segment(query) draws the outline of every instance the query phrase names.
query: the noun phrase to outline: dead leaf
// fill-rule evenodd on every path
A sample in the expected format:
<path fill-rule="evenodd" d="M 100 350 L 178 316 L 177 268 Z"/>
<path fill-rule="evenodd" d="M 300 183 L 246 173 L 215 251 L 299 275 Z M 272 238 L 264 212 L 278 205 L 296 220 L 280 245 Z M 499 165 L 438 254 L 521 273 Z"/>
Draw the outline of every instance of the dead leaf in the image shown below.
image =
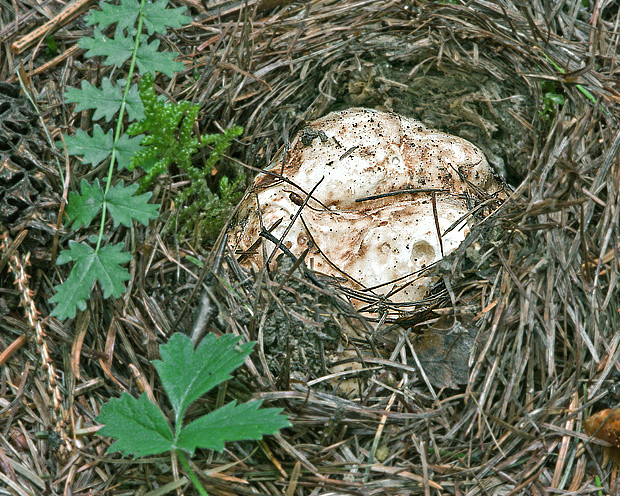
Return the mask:
<path fill-rule="evenodd" d="M 584 429 L 589 436 L 593 436 L 609 443 L 616 447 L 620 447 L 620 410 L 605 409 L 596 413 L 584 421 Z"/>
<path fill-rule="evenodd" d="M 457 390 L 460 385 L 467 384 L 469 376 L 469 358 L 476 334 L 475 329 L 467 327 L 457 321 L 452 326 L 444 329 L 434 329 L 418 337 L 414 344 L 417 356 L 432 385 L 439 388 L 449 387 Z M 438 322 L 433 327 L 437 328 L 442 323 Z"/>
<path fill-rule="evenodd" d="M 606 447 L 604 452 L 620 467 L 620 410 L 612 409 L 606 409 L 596 413 L 584 421 L 583 428 L 588 435 L 607 442 L 613 445 L 613 447 Z"/>

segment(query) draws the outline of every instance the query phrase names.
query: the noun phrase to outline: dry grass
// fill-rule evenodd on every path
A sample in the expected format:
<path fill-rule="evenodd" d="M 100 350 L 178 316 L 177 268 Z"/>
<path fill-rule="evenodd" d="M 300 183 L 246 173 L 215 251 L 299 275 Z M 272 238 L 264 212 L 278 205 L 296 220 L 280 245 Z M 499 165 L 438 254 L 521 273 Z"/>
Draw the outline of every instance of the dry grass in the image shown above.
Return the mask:
<path fill-rule="evenodd" d="M 260 169 L 306 122 L 333 110 L 355 105 L 392 109 L 426 121 L 478 143 L 513 186 L 509 200 L 474 229 L 466 244 L 436 267 L 443 280 L 432 302 L 405 315 L 408 324 L 385 333 L 389 321 L 360 318 L 338 290 L 297 271 L 247 276 L 219 239 L 201 273 L 185 256 L 203 256 L 209 249 L 160 237 L 162 223 L 116 235 L 135 244 L 137 251 L 129 293 L 120 301 L 107 301 L 97 294 L 76 321 L 61 323 L 50 317 L 46 300 L 64 269 L 35 264 L 30 283 L 38 313 L 17 305 L 26 295 L 6 269 L 24 265 L 25 250 L 7 238 L 0 264 L 2 282 L 0 328 L 0 411 L 0 494 L 195 494 L 173 460 L 165 457 L 139 463 L 103 455 L 109 441 L 94 435 L 93 425 L 102 403 L 126 390 L 151 389 L 163 408 L 167 408 L 150 360 L 157 358 L 157 347 L 175 330 L 189 330 L 202 286 L 219 312 L 209 329 L 260 341 L 245 370 L 216 398 L 204 399 L 202 410 L 224 399 L 260 397 L 287 410 L 295 426 L 261 443 L 231 443 L 223 454 L 200 452 L 192 459 L 211 495 L 442 494 L 466 495 L 569 494 L 618 493 L 615 467 L 603 462 L 599 443 L 581 432 L 582 421 L 605 401 L 615 405 L 620 351 L 619 237 L 620 183 L 617 70 L 619 14 L 614 2 L 569 0 L 435 2 L 419 1 L 266 1 L 202 3 L 187 0 L 196 22 L 165 40 L 181 51 L 188 71 L 159 84 L 167 94 L 201 103 L 205 132 L 236 123 L 247 130 L 222 169 Z M 40 45 L 14 56 L 8 45 L 61 10 L 60 2 L 16 3 L 0 0 L 0 80 L 7 80 L 22 63 L 52 135 L 91 125 L 88 118 L 59 103 L 66 86 L 101 77 L 100 68 L 72 47 L 87 27 L 77 18 L 55 34 L 61 55 L 46 66 Z M 437 387 L 439 378 L 424 365 L 425 339 L 439 334 L 476 336 L 458 365 L 468 365 L 466 384 L 457 389 Z M 65 440 L 59 447 L 37 431 L 55 431 L 53 397 L 62 392 Z M 567 101 L 558 112 L 541 115 L 545 81 L 554 82 Z M 168 191 L 184 178 L 172 177 L 157 189 L 165 218 L 171 208 Z M 46 336 L 26 344 L 21 335 L 30 335 L 29 317 L 43 321 Z M 50 382 L 50 370 L 40 366 L 40 355 L 48 352 L 57 371 L 59 391 Z M 333 385 L 352 377 L 362 394 L 348 397 Z M 88 170 L 72 162 L 71 182 L 75 185 Z M 333 372 L 333 362 L 344 358 L 356 371 Z M 299 349 L 315 349 L 304 368 Z M 57 200 L 63 193 L 63 184 L 54 184 Z M 580 88 L 587 89 L 597 101 L 593 104 Z"/>

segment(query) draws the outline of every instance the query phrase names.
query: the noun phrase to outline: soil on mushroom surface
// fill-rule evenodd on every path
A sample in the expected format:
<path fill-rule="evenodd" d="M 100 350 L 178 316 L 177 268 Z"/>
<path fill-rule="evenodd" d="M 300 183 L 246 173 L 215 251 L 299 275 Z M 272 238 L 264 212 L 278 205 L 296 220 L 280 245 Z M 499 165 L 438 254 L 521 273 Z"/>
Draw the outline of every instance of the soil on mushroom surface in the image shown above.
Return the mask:
<path fill-rule="evenodd" d="M 616 471 L 598 443 L 582 433 L 582 423 L 592 412 L 617 404 L 618 372 L 620 167 L 618 161 L 617 8 L 604 2 L 562 1 L 377 2 L 361 1 L 249 2 L 191 3 L 195 23 L 164 38 L 192 63 L 175 80 L 157 79 L 164 94 L 201 103 L 200 129 L 205 133 L 237 123 L 246 129 L 210 181 L 245 170 L 249 179 L 309 122 L 332 111 L 357 105 L 402 113 L 477 144 L 513 190 L 509 200 L 475 228 L 461 247 L 435 267 L 439 283 L 429 298 L 392 321 L 360 316 L 340 291 L 283 260 L 275 272 L 246 273 L 237 266 L 235 253 L 220 250 L 223 238 L 206 247 L 165 233 L 161 224 L 115 233 L 135 251 L 134 279 L 126 299 L 106 301 L 95 291 L 87 310 L 64 324 L 50 317 L 47 300 L 55 284 L 67 276 L 66 268 L 49 266 L 56 228 L 61 248 L 77 235 L 56 224 L 63 191 L 57 172 L 45 166 L 44 136 L 35 118 L 19 131 L 11 150 L 0 149 L 5 170 L 17 171 L 9 192 L 0 184 L 1 202 L 32 201 L 19 191 L 37 191 L 39 215 L 11 219 L 9 255 L 36 251 L 30 280 L 63 396 L 64 436 L 60 449 L 39 431 L 56 431 L 48 405 L 53 404 L 34 345 L 24 346 L 2 366 L 0 413 L 0 488 L 20 494 L 145 494 L 175 486 L 184 494 L 194 494 L 170 459 L 138 464 L 103 454 L 110 441 L 94 435 L 91 428 L 102 404 L 125 388 L 137 390 L 131 370 L 138 370 L 164 411 L 169 409 L 150 361 L 175 330 L 190 332 L 203 289 L 216 310 L 207 330 L 258 341 L 256 351 L 229 385 L 203 401 L 205 411 L 236 398 L 258 397 L 287 411 L 294 426 L 261 443 L 230 443 L 222 454 L 198 451 L 193 459 L 210 494 L 479 494 L 618 493 Z M 32 87 L 50 130 L 91 127 L 89 115 L 77 120 L 67 105 L 58 105 L 67 85 L 79 86 L 81 79 L 102 76 L 97 66 L 69 56 L 32 78 Z M 0 262 L 0 352 L 30 330 L 4 257 Z M 15 15 L 8 3 L 2 10 L 1 40 L 29 32 L 29 19 L 45 22 L 39 10 Z M 0 80 L 10 79 L 9 68 L 24 64 L 26 72 L 43 65 L 35 49 L 14 55 L 2 44 Z M 153 199 L 174 216 L 169 190 L 182 187 L 182 170 L 158 182 Z M 68 50 L 86 25 L 78 18 L 55 36 Z M 94 172 L 69 161 L 75 183 Z M 21 189 L 14 185 L 31 176 L 42 178 Z M 24 231 L 47 233 L 36 244 Z M 198 270 L 187 255 L 203 260 L 204 268 Z M 115 173 L 115 179 L 134 180 L 126 171 Z M 63 7 L 51 1 L 54 13 Z"/>
<path fill-rule="evenodd" d="M 512 79 L 500 83 L 482 70 L 472 69 L 468 71 L 448 64 L 437 65 L 436 59 L 423 51 L 405 62 L 390 60 L 389 54 L 383 53 L 383 57 L 371 57 L 360 60 L 361 70 L 351 70 L 345 91 L 329 110 L 336 110 L 359 106 L 391 111 L 414 118 L 431 127 L 463 138 L 475 144 L 483 150 L 489 162 L 500 176 L 515 185 L 522 181 L 526 167 L 525 151 L 531 138 L 527 133 L 515 133 L 521 126 L 516 116 L 531 114 L 537 106 L 537 99 L 523 83 Z M 396 40 L 387 37 L 379 39 L 384 51 L 395 44 Z"/>

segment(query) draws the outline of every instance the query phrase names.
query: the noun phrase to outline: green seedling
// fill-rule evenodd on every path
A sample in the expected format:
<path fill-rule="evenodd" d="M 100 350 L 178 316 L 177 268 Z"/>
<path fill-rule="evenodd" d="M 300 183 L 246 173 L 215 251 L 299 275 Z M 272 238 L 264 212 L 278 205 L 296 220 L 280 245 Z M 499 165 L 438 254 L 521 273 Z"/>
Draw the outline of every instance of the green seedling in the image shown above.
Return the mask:
<path fill-rule="evenodd" d="M 51 57 L 55 56 L 57 55 L 59 51 L 58 46 L 54 37 L 50 35 L 45 38 L 45 43 L 47 47 L 46 52 L 46 56 Z"/>
<path fill-rule="evenodd" d="M 174 161 L 182 166 L 190 161 L 191 155 L 201 146 L 208 144 L 209 140 L 200 141 L 191 134 L 199 108 L 186 102 L 176 104 L 160 102 L 153 91 L 154 75 L 158 72 L 171 77 L 185 66 L 175 59 L 178 54 L 161 50 L 156 35 L 165 34 L 168 28 L 180 28 L 192 20 L 184 15 L 185 7 L 168 8 L 168 0 L 141 1 L 121 0 L 118 5 L 100 0 L 100 11 L 93 11 L 86 19 L 87 24 L 95 26 L 93 37 L 83 37 L 79 43 L 89 57 L 103 57 L 102 65 L 127 66 L 127 80 L 102 79 L 100 89 L 87 81 L 82 81 L 81 88 L 69 88 L 64 95 L 67 103 L 76 103 L 75 111 L 93 111 L 92 119 L 97 122 L 90 133 L 80 130 L 74 136 L 64 135 L 58 146 L 65 148 L 68 155 L 81 157 L 82 164 L 96 166 L 108 162 L 106 178 L 81 181 L 80 190 L 69 193 L 66 211 L 74 230 L 88 226 L 95 220 L 99 224 L 98 235 L 81 242 L 69 242 L 69 249 L 60 253 L 56 264 L 74 263 L 69 276 L 62 284 L 55 286 L 56 294 L 49 300 L 56 305 L 51 314 L 59 319 L 74 318 L 77 309 L 84 310 L 94 284 L 99 283 L 105 298 L 121 296 L 126 290 L 124 282 L 130 278 L 128 270 L 123 265 L 133 257 L 123 250 L 123 243 L 106 243 L 105 227 L 108 216 L 112 218 L 114 229 L 120 225 L 131 227 L 134 220 L 145 225 L 158 216 L 159 205 L 149 203 L 151 193 L 143 190 Z M 140 188 L 136 185 L 113 180 L 115 168 L 141 168 L 146 172 Z M 229 201 L 214 194 L 214 205 L 228 205 Z M 105 36 L 102 31 L 115 23 L 113 37 Z M 140 86 L 131 83 L 136 72 L 143 77 Z M 155 119 L 152 112 L 164 108 L 164 113 Z M 232 135 L 237 136 L 242 132 L 236 126 Z M 221 157 L 221 153 L 208 158 L 214 161 Z M 122 131 L 129 122 L 127 132 Z"/>
<path fill-rule="evenodd" d="M 134 219 L 144 224 L 157 217 L 158 205 L 149 204 L 150 193 L 135 196 L 137 186 L 125 186 L 122 182 L 112 185 L 112 178 L 115 165 L 127 166 L 136 152 L 140 150 L 140 138 L 131 139 L 122 132 L 125 110 L 130 121 L 144 117 L 144 108 L 138 94 L 137 86 L 121 81 L 113 82 L 104 77 L 100 90 L 86 80 L 82 82 L 81 89 L 69 88 L 65 94 L 66 102 L 76 103 L 75 111 L 95 109 L 93 119 L 110 121 L 116 116 L 115 130 L 105 131 L 97 124 L 91 134 L 79 130 L 75 137 L 63 136 L 67 154 L 83 157 L 83 163 L 96 166 L 109 158 L 107 177 L 102 186 L 97 179 L 91 184 L 82 180 L 80 193 L 71 191 L 66 211 L 75 229 L 83 225 L 87 227 L 95 218 L 100 216 L 99 236 L 88 238 L 94 247 L 84 242 L 70 242 L 70 249 L 62 252 L 57 260 L 58 264 L 74 262 L 70 275 L 61 285 L 56 286 L 56 294 L 49 300 L 56 305 L 51 314 L 61 319 L 74 317 L 77 309 L 84 310 L 94 284 L 98 281 L 105 296 L 119 297 L 125 290 L 124 281 L 129 280 L 129 272 L 121 265 L 131 260 L 131 254 L 122 251 L 122 244 L 103 244 L 106 215 L 111 216 L 115 226 L 122 224 L 130 227 Z M 151 35 L 165 33 L 168 27 L 181 27 L 192 19 L 181 14 L 184 8 L 167 9 L 167 0 L 160 0 L 150 4 L 142 0 L 138 7 L 134 0 L 122 0 L 119 6 L 102 1 L 100 11 L 93 11 L 87 18 L 87 24 L 96 25 L 93 38 L 83 37 L 78 44 L 88 50 L 86 56 L 105 56 L 104 65 L 120 66 L 129 61 L 129 81 L 137 66 L 141 74 L 160 72 L 172 76 L 174 72 L 183 69 L 183 64 L 174 60 L 177 54 L 158 51 L 159 40 L 149 43 L 142 27 Z M 113 39 L 103 35 L 101 30 L 116 23 Z"/>
<path fill-rule="evenodd" d="M 602 483 L 600 478 L 597 474 L 595 477 L 595 487 L 602 488 Z M 598 494 L 598 496 L 603 496 L 604 494 L 604 492 L 603 491 L 599 489 Z"/>
<path fill-rule="evenodd" d="M 557 113 L 557 109 L 565 103 L 565 99 L 563 95 L 556 92 L 556 86 L 554 82 L 550 81 L 541 82 L 541 89 L 543 93 L 542 104 L 542 108 L 539 112 L 542 118 L 548 121 Z"/>
<path fill-rule="evenodd" d="M 576 87 L 579 91 L 595 105 L 597 104 L 597 100 L 591 92 L 585 88 L 581 84 L 577 84 Z M 548 62 L 552 64 L 559 73 L 564 74 L 567 72 L 563 69 L 546 54 L 542 49 L 536 47 L 534 48 L 538 49 Z M 609 114 L 608 112 L 604 107 L 603 110 L 607 116 Z"/>
<path fill-rule="evenodd" d="M 231 378 L 231 373 L 242 365 L 254 346 L 254 342 L 237 345 L 238 336 L 227 334 L 218 338 L 209 333 L 195 350 L 189 337 L 179 333 L 173 335 L 168 344 L 160 346 L 161 361 L 154 361 L 164 390 L 171 404 L 173 413 L 172 426 L 159 407 L 150 401 L 145 392 L 137 399 L 127 393 L 104 404 L 96 420 L 104 425 L 98 434 L 116 439 L 106 452 L 122 452 L 140 457 L 169 452 L 175 452 L 191 480 L 202 496 L 207 496 L 206 491 L 189 465 L 185 453 L 193 454 L 196 448 L 209 449 L 222 452 L 225 442 L 247 440 L 260 440 L 262 436 L 275 434 L 281 429 L 291 425 L 279 408 L 262 408 L 260 399 L 241 404 L 233 401 L 184 425 L 183 419 L 188 407 L 206 393 Z"/>
<path fill-rule="evenodd" d="M 223 227 L 227 217 L 227 213 L 240 197 L 245 177 L 241 175 L 231 182 L 226 175 L 219 180 L 217 193 L 213 193 L 207 183 L 207 178 L 216 163 L 222 156 L 233 140 L 244 132 L 240 126 L 232 126 L 220 134 L 202 135 L 200 139 L 192 134 L 193 126 L 199 111 L 199 105 L 191 105 L 187 102 L 171 103 L 155 96 L 153 76 L 145 74 L 140 83 L 139 95 L 144 106 L 144 118 L 130 126 L 127 131 L 128 135 L 147 133 L 141 142 L 141 150 L 135 153 L 128 167 L 131 171 L 137 166 L 148 172 L 140 181 L 140 191 L 147 189 L 151 182 L 173 163 L 186 172 L 190 184 L 176 196 L 175 203 L 180 207 L 174 223 L 169 224 L 170 228 L 175 228 L 179 237 L 188 236 L 196 232 L 195 245 L 200 244 L 203 238 L 215 238 Z M 212 151 L 202 167 L 193 166 L 192 158 L 200 147 L 210 146 Z"/>

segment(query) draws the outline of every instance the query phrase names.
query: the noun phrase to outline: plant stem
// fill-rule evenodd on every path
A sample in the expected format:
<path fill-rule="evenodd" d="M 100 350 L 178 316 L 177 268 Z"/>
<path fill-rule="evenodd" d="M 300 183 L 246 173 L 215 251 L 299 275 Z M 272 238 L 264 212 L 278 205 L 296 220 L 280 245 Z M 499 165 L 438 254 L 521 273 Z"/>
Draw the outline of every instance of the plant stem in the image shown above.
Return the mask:
<path fill-rule="evenodd" d="M 137 57 L 137 53 L 141 40 L 143 21 L 144 20 L 143 9 L 147 0 L 141 0 L 139 7 L 138 24 L 136 29 L 136 33 L 134 47 L 130 61 L 130 65 L 127 78 L 124 89 L 114 137 L 111 158 L 104 193 L 104 200 L 102 208 L 102 216 L 98 238 L 95 250 L 98 252 L 104 236 L 104 231 L 107 209 L 107 203 L 105 199 L 111 186 L 112 177 L 116 160 L 116 145 L 122 133 L 123 119 L 127 98 L 130 88 Z"/>
<path fill-rule="evenodd" d="M 182 450 L 180 449 L 176 449 L 177 455 L 182 465 L 186 471 L 190 479 L 200 494 L 202 496 L 208 496 L 207 492 L 201 484 L 197 477 L 191 468 Z"/>

